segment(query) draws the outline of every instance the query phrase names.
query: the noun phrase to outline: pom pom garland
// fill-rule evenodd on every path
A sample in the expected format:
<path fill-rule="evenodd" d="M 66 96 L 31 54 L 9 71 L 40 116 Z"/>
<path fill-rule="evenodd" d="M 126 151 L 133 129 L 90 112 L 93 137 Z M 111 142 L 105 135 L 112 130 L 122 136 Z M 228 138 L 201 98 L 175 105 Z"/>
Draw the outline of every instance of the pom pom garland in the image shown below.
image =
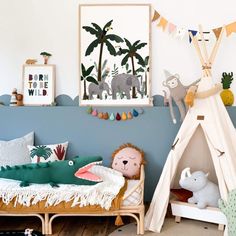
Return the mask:
<path fill-rule="evenodd" d="M 92 112 L 92 116 L 97 116 L 98 114 L 97 110 L 95 108 Z"/>
<path fill-rule="evenodd" d="M 103 119 L 103 113 L 101 112 L 98 113 L 98 118 L 101 119 Z"/>
<path fill-rule="evenodd" d="M 117 121 L 120 121 L 121 119 L 121 117 L 119 113 L 117 113 L 116 118 Z"/>
<path fill-rule="evenodd" d="M 138 117 L 139 113 L 134 109 L 133 110 L 133 117 Z"/>
<path fill-rule="evenodd" d="M 141 108 L 131 110 L 133 111 L 119 113 L 117 112 L 116 114 L 112 113 L 98 111 L 97 109 L 93 109 L 91 106 L 87 109 L 86 113 L 91 115 L 100 119 L 112 121 L 123 121 L 130 120 L 139 116 L 143 114 L 144 112 L 145 111 Z"/>
<path fill-rule="evenodd" d="M 127 121 L 127 114 L 124 112 L 123 111 L 121 118 L 121 119 L 125 121 L 126 119 Z"/>
<path fill-rule="evenodd" d="M 90 114 L 91 114 L 93 110 L 91 106 L 87 109 L 87 113 Z"/>
<path fill-rule="evenodd" d="M 105 113 L 103 113 L 103 118 L 104 120 L 108 120 L 109 118 L 109 116 L 107 112 Z"/>
<path fill-rule="evenodd" d="M 131 112 L 128 112 L 128 114 L 127 118 L 130 120 L 134 117 L 133 116 Z"/>
<path fill-rule="evenodd" d="M 109 118 L 110 121 L 114 121 L 115 120 L 115 116 L 114 113 L 111 113 L 110 117 Z"/>

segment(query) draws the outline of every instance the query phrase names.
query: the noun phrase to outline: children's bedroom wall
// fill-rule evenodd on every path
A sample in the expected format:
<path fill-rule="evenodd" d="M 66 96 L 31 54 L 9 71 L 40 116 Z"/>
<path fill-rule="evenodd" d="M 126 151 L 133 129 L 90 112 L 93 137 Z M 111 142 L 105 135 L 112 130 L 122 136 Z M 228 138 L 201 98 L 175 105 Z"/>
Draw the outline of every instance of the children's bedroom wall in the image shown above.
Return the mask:
<path fill-rule="evenodd" d="M 41 107 L 26 107 L 10 108 L 6 106 L 0 109 L 1 122 L 0 127 L 0 139 L 9 140 L 23 135 L 30 131 L 35 131 L 36 144 L 45 144 L 69 141 L 68 157 L 75 155 L 95 155 L 99 154 L 103 156 L 105 165 L 109 165 L 111 161 L 111 154 L 121 143 L 130 142 L 145 150 L 147 159 L 145 196 L 146 200 L 150 200 L 172 144 L 180 126 L 179 117 L 177 115 L 177 124 L 173 124 L 169 112 L 169 107 L 154 107 L 144 108 L 144 114 L 130 121 L 113 122 L 101 120 L 91 116 L 86 113 L 87 108 L 75 106 Z M 41 65 L 44 59 L 39 55 L 43 50 L 52 53 L 49 64 L 56 64 L 56 94 L 59 102 L 62 94 L 67 95 L 78 102 L 79 79 L 78 8 L 79 3 L 87 3 L 89 1 L 67 0 L 0 0 L 0 7 L 0 90 L 0 102 L 3 94 L 11 94 L 13 88 L 18 88 L 19 92 L 22 84 L 22 66 L 27 58 L 36 58 Z M 152 28 L 152 95 L 163 95 L 162 81 L 166 78 L 163 72 L 164 68 L 172 73 L 179 73 L 183 83 L 188 84 L 201 76 L 201 68 L 198 57 L 193 45 L 189 44 L 187 35 L 183 40 L 177 39 L 162 30 L 153 23 Z M 149 3 L 162 15 L 171 22 L 186 28 L 197 29 L 200 22 L 206 31 L 235 21 L 234 7 L 235 3 L 231 0 L 213 2 L 200 0 L 196 1 L 181 0 L 177 1 L 165 0 L 139 1 L 115 1 L 107 0 L 99 1 L 95 0 L 88 3 Z M 224 36 L 213 67 L 213 77 L 219 82 L 223 71 L 235 72 L 236 66 L 236 35 L 228 37 Z M 129 112 L 132 108 L 98 108 L 110 112 Z M 201 144 L 201 140 L 197 140 L 195 145 L 203 152 L 197 152 L 193 155 L 207 155 L 208 151 L 204 151 L 205 146 Z M 235 106 L 227 109 L 235 125 L 236 121 L 236 111 Z M 236 92 L 236 82 L 232 83 L 232 90 Z M 213 39 L 209 46 L 215 42 L 213 33 L 209 38 Z"/>
<path fill-rule="evenodd" d="M 1 32 L 0 43 L 0 61 L 1 65 L 0 76 L 1 85 L 0 88 L 0 94 L 10 94 L 14 87 L 21 88 L 21 79 L 22 75 L 21 71 L 22 65 L 27 58 L 35 58 L 42 61 L 40 54 L 43 50 L 51 52 L 53 55 L 50 59 L 50 63 L 56 64 L 57 68 L 56 91 L 56 95 L 67 94 L 73 98 L 77 96 L 79 90 L 78 86 L 79 82 L 78 77 L 78 3 L 88 3 L 88 1 L 68 0 L 24 0 L 20 1 L 14 0 L 1 0 L 0 5 L 0 28 Z M 189 80 L 194 80 L 201 75 L 200 64 L 196 53 L 191 44 L 188 43 L 188 35 L 182 40 L 174 38 L 166 32 L 162 32 L 161 27 L 157 28 L 156 24 L 152 24 L 152 95 L 160 94 L 163 95 L 161 83 L 164 79 L 163 68 L 173 73 L 179 73 L 183 82 L 187 84 Z M 182 26 L 187 29 L 197 29 L 200 22 L 206 30 L 218 27 L 235 21 L 234 6 L 234 0 L 212 2 L 201 0 L 192 2 L 187 0 L 174 1 L 168 0 L 151 0 L 144 3 L 150 2 L 154 8 L 168 20 L 178 26 Z M 235 45 L 236 35 L 233 35 L 227 38 L 224 38 L 220 47 L 213 69 L 213 74 L 218 81 L 223 71 L 235 71 L 236 65 L 236 43 Z M 124 1 L 104 0 L 102 1 L 89 1 L 89 3 L 130 3 L 141 3 L 145 1 L 140 0 L 130 1 Z M 232 82 L 232 89 L 236 92 L 236 82 Z M 214 35 L 211 36 L 214 42 Z"/>

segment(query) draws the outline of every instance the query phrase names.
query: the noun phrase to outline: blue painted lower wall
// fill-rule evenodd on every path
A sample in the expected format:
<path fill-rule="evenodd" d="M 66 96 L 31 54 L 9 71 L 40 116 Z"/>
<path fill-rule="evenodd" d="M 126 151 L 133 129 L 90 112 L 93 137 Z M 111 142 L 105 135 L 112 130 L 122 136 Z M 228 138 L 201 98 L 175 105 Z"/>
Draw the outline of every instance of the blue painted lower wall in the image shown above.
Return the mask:
<path fill-rule="evenodd" d="M 67 158 L 77 155 L 99 155 L 103 156 L 105 165 L 109 166 L 111 162 L 111 155 L 113 151 L 123 143 L 130 142 L 140 147 L 145 151 L 147 160 L 146 171 L 145 200 L 150 201 L 164 165 L 167 156 L 180 124 L 174 125 L 171 120 L 168 107 L 156 107 L 144 109 L 144 114 L 130 121 L 125 121 L 115 122 L 100 120 L 86 113 L 86 108 L 71 106 L 63 106 L 59 107 L 0 107 L 0 140 L 9 140 L 23 135 L 31 131 L 35 131 L 35 144 L 51 144 L 60 142 L 69 141 L 69 146 Z M 127 108 L 105 108 L 100 110 L 111 112 L 131 111 Z M 231 106 L 228 110 L 233 122 L 236 122 L 236 108 Z"/>

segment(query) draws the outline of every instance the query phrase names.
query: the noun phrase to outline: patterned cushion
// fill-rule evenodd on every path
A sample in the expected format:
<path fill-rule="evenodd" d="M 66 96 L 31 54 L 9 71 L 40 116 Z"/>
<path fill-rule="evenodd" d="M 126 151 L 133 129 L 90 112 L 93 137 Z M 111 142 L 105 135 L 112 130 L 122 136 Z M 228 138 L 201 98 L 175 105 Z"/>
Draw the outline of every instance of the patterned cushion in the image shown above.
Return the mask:
<path fill-rule="evenodd" d="M 30 158 L 29 153 L 27 147 L 27 145 L 33 145 L 34 143 L 34 133 L 32 132 L 22 137 L 8 141 L 0 141 L 0 166 L 4 166 L 9 165 L 9 166 L 25 164 L 30 163 Z"/>
<path fill-rule="evenodd" d="M 68 142 L 63 143 L 50 145 L 46 145 L 32 146 L 28 145 L 29 153 L 30 151 L 31 162 L 34 163 L 42 162 L 57 161 L 64 160 L 65 158 Z"/>

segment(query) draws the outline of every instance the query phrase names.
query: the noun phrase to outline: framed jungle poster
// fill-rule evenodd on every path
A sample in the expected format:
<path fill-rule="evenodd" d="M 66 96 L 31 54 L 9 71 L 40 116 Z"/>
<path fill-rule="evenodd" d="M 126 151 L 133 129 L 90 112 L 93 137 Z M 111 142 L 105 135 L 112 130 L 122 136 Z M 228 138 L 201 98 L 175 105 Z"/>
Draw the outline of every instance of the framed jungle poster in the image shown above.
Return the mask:
<path fill-rule="evenodd" d="M 151 35 L 151 6 L 148 4 L 97 4 L 95 5 L 83 4 L 79 6 L 79 47 L 80 89 L 79 93 L 80 101 L 80 105 L 84 106 L 89 105 L 126 106 L 141 105 L 139 106 L 151 105 L 150 61 Z"/>

